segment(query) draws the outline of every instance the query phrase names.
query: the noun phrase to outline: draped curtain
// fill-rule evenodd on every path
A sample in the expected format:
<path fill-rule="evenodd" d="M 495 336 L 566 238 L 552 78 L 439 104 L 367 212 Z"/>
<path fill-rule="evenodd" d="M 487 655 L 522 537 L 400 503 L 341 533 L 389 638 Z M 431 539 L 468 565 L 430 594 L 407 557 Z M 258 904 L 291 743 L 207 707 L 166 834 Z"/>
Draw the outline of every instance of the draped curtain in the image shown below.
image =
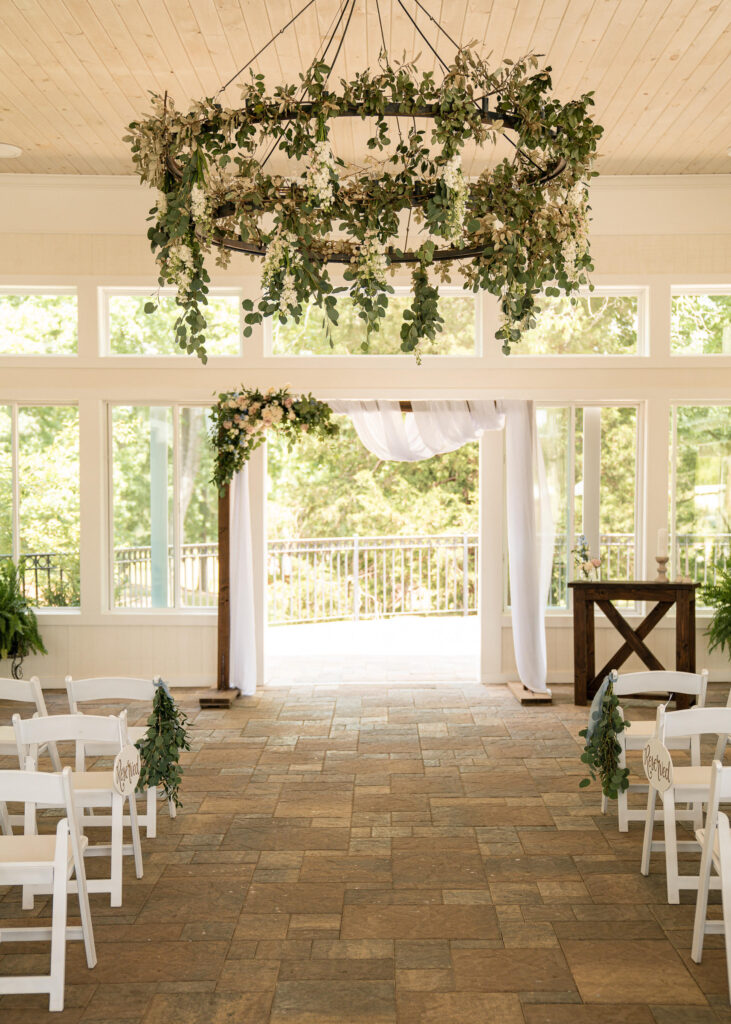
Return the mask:
<path fill-rule="evenodd" d="M 526 687 L 536 692 L 546 691 L 546 651 L 544 621 L 550 580 L 554 539 L 547 482 L 537 435 L 533 402 L 525 401 L 450 401 L 412 402 L 412 414 L 403 415 L 398 401 L 330 401 L 333 412 L 349 415 L 364 446 L 383 460 L 414 462 L 453 450 L 479 437 L 486 430 L 506 429 L 507 527 L 511 605 L 516 662 L 520 678 Z M 247 472 L 245 467 L 232 482 L 231 531 L 231 684 L 249 695 L 255 691 L 256 671 L 252 557 Z"/>

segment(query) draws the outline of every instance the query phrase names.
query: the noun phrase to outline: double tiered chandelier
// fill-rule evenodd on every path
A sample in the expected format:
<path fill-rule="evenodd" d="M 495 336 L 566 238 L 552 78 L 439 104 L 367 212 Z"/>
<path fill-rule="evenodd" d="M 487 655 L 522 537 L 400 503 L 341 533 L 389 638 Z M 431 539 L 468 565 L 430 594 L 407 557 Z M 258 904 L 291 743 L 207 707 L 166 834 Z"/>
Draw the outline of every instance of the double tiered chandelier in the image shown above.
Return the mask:
<path fill-rule="evenodd" d="M 160 286 L 175 285 L 180 313 L 175 331 L 179 347 L 206 360 L 207 259 L 215 249 L 221 266 L 237 251 L 262 262 L 260 299 L 244 301 L 246 335 L 267 316 L 299 321 L 312 303 L 323 311 L 325 325 L 338 323 L 337 294 L 348 293 L 369 333 L 377 331 L 388 306 L 392 276 L 402 264 L 410 266 L 413 298 L 401 325 L 401 350 L 417 352 L 423 339 L 434 340 L 441 328 L 437 287 L 456 271 L 467 290 L 485 290 L 499 297 L 503 320 L 497 333 L 506 352 L 533 323 L 539 294 L 573 294 L 588 281 L 587 183 L 601 128 L 590 119 L 591 93 L 563 105 L 551 95 L 550 68 L 541 68 L 535 54 L 491 68 L 472 46 L 459 46 L 418 0 L 395 0 L 427 47 L 439 72 L 417 70 L 416 63 L 390 59 L 379 0 L 374 0 L 382 45 L 376 65 L 330 85 L 356 6 L 369 0 L 341 0 L 326 38 L 298 84 L 279 85 L 269 93 L 263 75 L 250 72 L 251 65 L 316 2 L 325 8 L 327 0 L 311 0 L 212 97 L 196 102 L 187 113 L 178 112 L 168 97 L 153 96 L 153 116 L 130 125 L 132 154 L 140 178 L 158 191 L 148 236 L 160 267 Z M 358 141 L 358 152 L 339 152 L 337 122 L 347 118 L 366 127 L 350 134 Z M 424 19 L 457 50 L 448 64 L 419 24 Z M 489 144 L 495 155 L 476 175 L 467 174 L 462 159 L 476 150 L 482 157 Z M 222 95 L 248 69 L 239 107 L 225 106 Z M 339 281 L 330 278 L 332 264 L 346 265 Z"/>

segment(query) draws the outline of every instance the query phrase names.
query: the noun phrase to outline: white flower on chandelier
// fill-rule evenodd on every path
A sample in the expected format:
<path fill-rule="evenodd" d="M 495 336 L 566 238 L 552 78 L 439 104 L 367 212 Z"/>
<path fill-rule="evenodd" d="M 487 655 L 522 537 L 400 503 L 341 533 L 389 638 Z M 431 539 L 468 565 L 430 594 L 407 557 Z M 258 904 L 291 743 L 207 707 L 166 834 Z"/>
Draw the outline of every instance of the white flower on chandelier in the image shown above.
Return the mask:
<path fill-rule="evenodd" d="M 192 186 L 190 197 L 191 212 L 195 220 L 204 220 L 207 215 L 207 199 L 206 192 L 198 184 Z"/>
<path fill-rule="evenodd" d="M 292 268 L 301 264 L 301 257 L 296 247 L 297 239 L 294 234 L 280 227 L 269 242 L 262 266 L 262 290 L 278 300 L 280 316 L 287 316 L 298 304 L 295 275 Z"/>
<path fill-rule="evenodd" d="M 334 186 L 338 176 L 337 165 L 330 144 L 328 140 L 321 140 L 316 143 L 312 152 L 311 160 L 305 174 L 305 183 L 311 199 L 322 208 L 327 209 L 331 206 L 334 196 Z"/>
<path fill-rule="evenodd" d="M 445 236 L 455 247 L 460 245 L 464 236 L 467 200 L 469 189 L 461 168 L 461 159 L 459 154 L 454 154 L 440 169 L 440 178 L 448 192 L 450 201 L 445 223 Z"/>
<path fill-rule="evenodd" d="M 161 190 L 157 191 L 156 209 L 158 218 L 164 217 L 168 211 L 168 198 L 166 193 Z"/>
<path fill-rule="evenodd" d="M 357 275 L 360 281 L 382 288 L 386 283 L 388 264 L 385 245 L 379 238 L 377 231 L 373 229 L 367 229 L 357 255 L 352 257 L 351 262 L 357 264 Z"/>

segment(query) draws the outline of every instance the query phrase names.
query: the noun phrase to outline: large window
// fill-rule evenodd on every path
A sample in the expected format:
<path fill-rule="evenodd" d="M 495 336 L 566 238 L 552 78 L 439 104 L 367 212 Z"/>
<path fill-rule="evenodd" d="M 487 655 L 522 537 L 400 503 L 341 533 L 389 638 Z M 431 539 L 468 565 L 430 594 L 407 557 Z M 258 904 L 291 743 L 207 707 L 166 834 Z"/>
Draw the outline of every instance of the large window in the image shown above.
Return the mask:
<path fill-rule="evenodd" d="M 549 605 L 558 608 L 568 607 L 567 582 L 575 577 L 573 549 L 580 534 L 586 537 L 591 555 L 601 557 L 600 576 L 604 579 L 634 579 L 637 561 L 636 538 L 637 527 L 636 516 L 637 440 L 638 420 L 636 406 L 589 406 L 562 405 L 542 407 L 537 410 L 537 420 L 551 496 L 556 538 Z"/>
<path fill-rule="evenodd" d="M 673 355 L 731 355 L 731 289 L 720 289 L 716 290 L 683 288 L 673 290 L 671 312 L 671 351 Z"/>
<path fill-rule="evenodd" d="M 271 349 L 274 356 L 300 356 L 368 354 L 373 355 L 402 355 L 400 333 L 404 311 L 410 307 L 412 300 L 410 295 L 401 293 L 390 296 L 387 312 L 378 331 L 371 333 L 366 349 L 366 328 L 350 298 L 340 297 L 337 304 L 339 319 L 337 326 L 328 325 L 321 310 L 312 305 L 298 325 L 290 319 L 283 323 L 276 318 L 271 321 Z M 439 307 L 444 323 L 434 342 L 423 341 L 419 347 L 423 355 L 436 354 L 443 356 L 470 356 L 475 354 L 478 331 L 478 303 L 474 294 L 444 292 L 439 298 Z"/>
<path fill-rule="evenodd" d="M 186 406 L 117 405 L 111 408 L 113 535 L 112 554 L 113 606 L 129 608 L 208 607 L 218 603 L 217 495 L 212 483 L 212 452 L 207 440 L 208 416 L 207 408 Z"/>
<path fill-rule="evenodd" d="M 77 407 L 67 406 L 46 406 L 0 405 L 0 558 L 12 557 L 21 568 L 25 595 L 35 604 L 43 606 L 78 606 L 80 598 L 79 559 L 79 424 Z"/>
<path fill-rule="evenodd" d="M 172 293 L 163 291 L 157 299 L 157 310 L 153 313 L 146 313 L 144 308 L 151 300 L 149 289 L 106 289 L 102 292 L 105 312 L 104 320 L 107 326 L 108 354 L 131 356 L 176 356 L 185 355 L 175 342 L 175 323 L 181 312 Z M 210 357 L 239 356 L 241 344 L 241 296 L 236 290 L 213 289 L 204 310 L 207 322 L 206 333 L 206 349 Z"/>
<path fill-rule="evenodd" d="M 671 497 L 670 523 L 673 557 L 672 569 L 676 575 L 703 582 L 714 581 L 718 567 L 731 568 L 731 406 L 676 406 L 671 413 L 670 436 L 670 463 Z"/>
<path fill-rule="evenodd" d="M 597 289 L 575 299 L 573 303 L 566 297 L 542 296 L 539 300 L 541 310 L 537 317 L 536 327 L 526 332 L 514 348 L 512 355 L 636 355 L 641 352 L 643 339 L 644 293 L 640 290 L 627 290 Z"/>
<path fill-rule="evenodd" d="M 76 354 L 78 345 L 77 318 L 77 299 L 74 289 L 47 289 L 42 290 L 24 289 L 0 289 L 0 355 L 47 356 L 68 356 Z"/>

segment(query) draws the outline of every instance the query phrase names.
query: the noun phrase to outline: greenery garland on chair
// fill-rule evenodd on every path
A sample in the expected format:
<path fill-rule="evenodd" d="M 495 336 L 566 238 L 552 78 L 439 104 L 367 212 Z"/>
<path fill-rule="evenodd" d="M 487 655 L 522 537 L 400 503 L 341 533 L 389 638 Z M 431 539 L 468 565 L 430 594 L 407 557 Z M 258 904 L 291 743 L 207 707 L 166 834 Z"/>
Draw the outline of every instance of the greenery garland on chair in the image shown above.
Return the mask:
<path fill-rule="evenodd" d="M 246 388 L 242 385 L 239 389 L 219 394 L 217 403 L 211 410 L 211 427 L 209 438 L 214 450 L 214 481 L 220 494 L 224 494 L 233 477 L 244 465 L 254 452 L 266 439 L 266 432 L 273 428 L 284 435 L 291 449 L 303 432 L 325 439 L 335 436 L 340 428 L 333 421 L 330 407 L 309 394 L 297 396 L 290 394 L 287 384 L 281 389 L 270 388 L 264 392 L 257 388 Z"/>
<path fill-rule="evenodd" d="M 592 780 L 599 780 L 604 795 L 610 799 L 617 799 L 618 793 L 629 788 L 629 769 L 620 766 L 619 759 L 622 752 L 622 747 L 616 737 L 629 726 L 619 710 L 619 701 L 613 690 L 613 683 L 617 673 L 612 672 L 605 682 L 597 695 L 599 706 L 592 705 L 589 725 L 578 734 L 585 739 L 585 746 L 580 760 L 587 766 L 590 776 L 580 780 L 579 787 L 588 787 Z"/>
<path fill-rule="evenodd" d="M 135 744 L 140 751 L 141 771 L 137 789 L 139 793 L 151 787 L 161 786 L 167 799 L 172 801 L 176 807 L 182 806 L 178 794 L 183 769 L 180 765 L 180 752 L 190 750 L 187 727 L 187 716 L 174 701 L 165 683 L 156 678 L 152 712 L 147 721 L 147 734 Z"/>
<path fill-rule="evenodd" d="M 232 249 L 262 259 L 261 298 L 245 301 L 245 335 L 270 315 L 299 322 L 314 302 L 333 324 L 338 320 L 336 292 L 348 290 L 369 333 L 378 330 L 393 289 L 387 278 L 400 263 L 411 264 L 414 300 L 401 325 L 401 350 L 418 352 L 418 343 L 442 330 L 434 281 L 448 281 L 451 268 L 457 269 L 467 290 L 486 290 L 499 298 L 503 318 L 497 333 L 505 353 L 535 321 L 540 293 L 576 295 L 593 268 L 588 249 L 587 186 L 602 129 L 590 119 L 591 92 L 563 104 L 553 96 L 550 68 L 541 68 L 535 54 L 493 68 L 471 48 L 461 48 L 440 80 L 410 63 L 394 64 L 383 54 L 379 64 L 329 88 L 330 66 L 316 60 L 295 83 L 279 85 L 269 94 L 262 74 L 251 74 L 237 107 L 223 106 L 220 93 L 196 102 L 187 113 L 177 111 L 169 96 L 153 95 L 153 114 L 128 126 L 133 161 L 140 179 L 157 190 L 148 236 L 159 265 L 159 284 L 177 288 L 176 344 L 206 361 L 206 306 L 210 280 L 206 262 L 215 248 L 219 265 L 226 265 Z M 358 117 L 368 133 L 364 159 L 348 165 L 332 151 L 331 129 L 339 117 Z M 487 149 L 504 139 L 512 146 L 509 153 L 472 179 L 463 174 L 462 151 L 467 144 Z M 272 173 L 266 161 L 275 150 L 291 161 L 290 174 Z M 345 287 L 335 288 L 327 267 L 334 262 L 346 265 Z M 408 212 L 413 239 L 401 238 L 402 217 Z"/>

